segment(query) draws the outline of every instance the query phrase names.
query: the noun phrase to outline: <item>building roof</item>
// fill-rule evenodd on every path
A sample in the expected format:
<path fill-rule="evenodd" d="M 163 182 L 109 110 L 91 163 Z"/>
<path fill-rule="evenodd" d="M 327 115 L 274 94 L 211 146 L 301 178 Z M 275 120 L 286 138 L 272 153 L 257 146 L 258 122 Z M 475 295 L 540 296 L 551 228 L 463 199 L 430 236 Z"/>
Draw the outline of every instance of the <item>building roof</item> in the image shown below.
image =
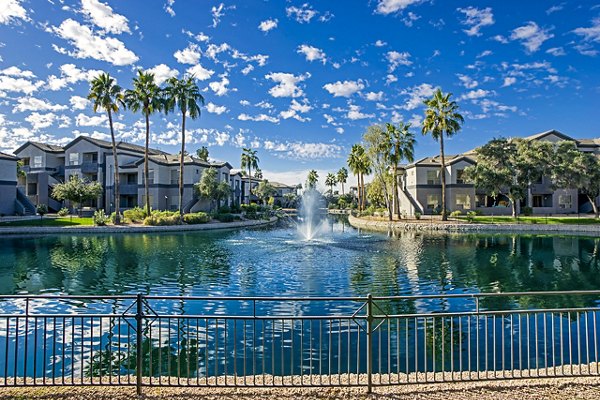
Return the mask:
<path fill-rule="evenodd" d="M 112 144 L 111 142 L 86 136 L 79 136 L 64 147 L 65 150 L 71 147 L 77 143 L 83 140 L 87 141 L 99 147 L 107 149 L 112 149 Z M 145 147 L 138 145 L 122 141 L 116 142 L 116 146 L 118 149 L 141 153 L 145 153 Z M 168 154 L 167 152 L 152 148 L 148 149 L 150 155 Z"/>
<path fill-rule="evenodd" d="M 33 141 L 27 141 L 13 152 L 15 154 L 19 153 L 27 147 L 31 145 L 45 152 L 54 153 L 60 153 L 64 152 L 64 147 L 60 146 L 44 143 Z"/>
<path fill-rule="evenodd" d="M 5 160 L 18 161 L 19 159 L 19 158 L 13 155 L 8 154 L 1 152 L 0 153 L 0 159 Z"/>
<path fill-rule="evenodd" d="M 575 139 L 563 133 L 556 130 L 550 130 L 543 132 L 525 137 L 526 140 L 538 140 L 550 135 L 553 135 L 558 137 L 564 140 L 577 141 L 577 139 Z"/>
<path fill-rule="evenodd" d="M 460 161 L 465 161 L 474 165 L 476 157 L 472 154 L 468 153 L 469 154 L 447 155 L 445 157 L 445 164 L 448 166 L 456 163 Z M 417 166 L 434 166 L 438 167 L 441 166 L 441 157 L 436 155 L 432 157 L 426 157 L 418 160 L 406 166 L 406 168 L 411 168 Z"/>
<path fill-rule="evenodd" d="M 226 162 L 207 162 L 195 157 L 188 155 L 184 156 L 184 165 L 194 165 L 203 167 L 207 168 L 214 167 L 219 168 L 223 167 L 227 167 L 231 168 L 230 164 Z M 180 159 L 179 155 L 175 155 L 164 153 L 165 154 L 153 155 L 149 155 L 149 160 L 157 164 L 169 166 L 176 166 L 180 164 Z M 138 166 L 144 162 L 143 158 L 133 162 L 133 165 Z"/>
<path fill-rule="evenodd" d="M 296 187 L 296 185 L 289 185 L 282 183 L 269 181 L 269 182 L 273 187 L 278 188 L 284 188 L 295 189 Z"/>

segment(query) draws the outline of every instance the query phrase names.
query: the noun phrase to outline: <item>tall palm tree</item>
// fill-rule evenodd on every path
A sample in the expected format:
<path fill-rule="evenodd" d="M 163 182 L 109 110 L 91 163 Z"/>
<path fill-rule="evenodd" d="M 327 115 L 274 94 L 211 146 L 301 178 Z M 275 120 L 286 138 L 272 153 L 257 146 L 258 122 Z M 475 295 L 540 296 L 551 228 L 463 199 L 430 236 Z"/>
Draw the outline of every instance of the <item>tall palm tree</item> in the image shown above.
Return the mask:
<path fill-rule="evenodd" d="M 115 217 L 114 224 L 120 224 L 120 207 L 119 184 L 119 172 L 117 152 L 113 122 L 113 113 L 118 113 L 120 108 L 125 108 L 124 96 L 122 88 L 116 84 L 114 79 L 107 73 L 102 73 L 91 81 L 90 91 L 87 98 L 92 101 L 93 111 L 97 112 L 99 108 L 107 112 L 112 144 L 112 149 L 114 161 L 114 191 Z"/>
<path fill-rule="evenodd" d="M 404 159 L 410 162 L 414 161 L 414 153 L 415 137 L 413 133 L 409 130 L 411 125 L 406 123 L 400 122 L 397 127 L 390 123 L 386 124 L 387 133 L 392 144 L 390 151 L 389 158 L 393 168 L 393 191 L 395 212 L 399 220 L 400 218 L 400 212 L 398 190 L 398 170 L 400 162 Z"/>
<path fill-rule="evenodd" d="M 313 169 L 309 171 L 306 184 L 308 190 L 317 188 L 316 187 L 316 185 L 319 177 L 317 171 Z"/>
<path fill-rule="evenodd" d="M 252 169 L 259 169 L 258 164 L 260 161 L 257 155 L 257 151 L 249 148 L 244 148 L 241 157 L 241 169 L 243 170 L 247 169 L 248 171 L 247 178 L 248 176 L 248 193 L 247 204 L 250 204 Z"/>
<path fill-rule="evenodd" d="M 184 166 L 185 153 L 185 138 L 186 116 L 188 115 L 193 120 L 197 119 L 201 114 L 200 107 L 204 102 L 204 98 L 200 93 L 200 91 L 193 77 L 186 77 L 179 79 L 172 77 L 167 80 L 166 86 L 163 92 L 165 104 L 164 105 L 166 113 L 172 112 L 176 107 L 181 112 L 182 118 L 181 148 L 180 157 L 179 186 L 179 200 L 178 207 L 181 219 L 183 217 Z"/>
<path fill-rule="evenodd" d="M 325 180 L 325 185 L 330 187 L 331 196 L 332 194 L 333 196 L 333 186 L 335 186 L 337 182 L 336 175 L 332 173 L 328 173 Z"/>
<path fill-rule="evenodd" d="M 347 181 L 348 176 L 348 172 L 346 168 L 344 167 L 343 167 L 338 170 L 336 177 L 337 182 L 341 184 L 342 194 L 343 196 L 344 194 L 344 185 Z"/>
<path fill-rule="evenodd" d="M 447 221 L 446 198 L 445 194 L 446 190 L 444 142 L 444 135 L 450 137 L 454 135 L 461 129 L 461 125 L 465 122 L 462 115 L 458 113 L 459 106 L 456 102 L 450 100 L 451 93 L 444 94 L 439 87 L 431 98 L 424 102 L 427 107 L 423 123 L 422 132 L 423 135 L 430 133 L 434 140 L 440 142 L 440 169 L 442 188 L 442 220 Z"/>
<path fill-rule="evenodd" d="M 142 112 L 145 119 L 145 145 L 144 168 L 145 202 L 145 209 L 148 215 L 150 214 L 149 183 L 149 171 L 148 160 L 150 129 L 150 123 L 149 118 L 151 114 L 162 111 L 163 104 L 161 90 L 156 84 L 154 80 L 154 74 L 138 70 L 138 74 L 133 80 L 133 89 L 129 89 L 125 91 L 125 101 L 129 109 L 135 112 Z"/>
<path fill-rule="evenodd" d="M 364 174 L 371 174 L 371 166 L 370 161 L 364 147 L 359 144 L 353 145 L 347 162 L 350 169 L 357 178 L 358 192 L 358 205 L 359 211 L 363 210 L 366 202 L 365 199 Z"/>
<path fill-rule="evenodd" d="M 260 168 L 256 168 L 254 174 L 254 178 L 261 180 L 263 179 L 263 174 L 261 169 Z"/>

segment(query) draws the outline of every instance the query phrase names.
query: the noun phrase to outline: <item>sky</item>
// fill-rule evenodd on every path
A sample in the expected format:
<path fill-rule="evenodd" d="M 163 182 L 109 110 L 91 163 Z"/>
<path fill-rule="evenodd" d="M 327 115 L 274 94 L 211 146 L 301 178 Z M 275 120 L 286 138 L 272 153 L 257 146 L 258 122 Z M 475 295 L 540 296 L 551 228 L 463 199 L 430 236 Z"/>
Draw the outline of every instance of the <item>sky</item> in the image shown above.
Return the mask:
<path fill-rule="evenodd" d="M 80 134 L 110 140 L 107 119 L 102 112 L 95 113 L 87 99 L 90 79 L 105 70 L 124 88 L 129 88 L 138 69 L 153 71 L 159 84 L 173 76 L 194 75 L 205 101 L 200 118 L 187 122 L 187 148 L 190 152 L 207 145 L 212 159 L 228 161 L 237 168 L 242 147 L 256 148 L 265 177 L 290 184 L 303 181 L 307 170 L 316 169 L 321 176 L 345 165 L 349 148 L 360 139 L 367 126 L 379 123 L 410 122 L 417 138 L 416 158 L 439 153 L 438 143 L 420 133 L 424 110 L 423 101 L 438 87 L 453 94 L 465 119 L 461 132 L 446 142 L 446 154 L 461 153 L 498 136 L 524 136 L 555 129 L 576 138 L 600 137 L 597 121 L 600 104 L 600 1 L 359 0 L 127 0 L 0 0 L 0 151 L 12 151 L 28 139 L 64 145 Z M 180 134 L 180 114 L 151 115 L 151 146 L 177 153 Z M 120 140 L 143 144 L 144 128 L 142 116 L 125 109 L 117 115 L 116 134 Z"/>

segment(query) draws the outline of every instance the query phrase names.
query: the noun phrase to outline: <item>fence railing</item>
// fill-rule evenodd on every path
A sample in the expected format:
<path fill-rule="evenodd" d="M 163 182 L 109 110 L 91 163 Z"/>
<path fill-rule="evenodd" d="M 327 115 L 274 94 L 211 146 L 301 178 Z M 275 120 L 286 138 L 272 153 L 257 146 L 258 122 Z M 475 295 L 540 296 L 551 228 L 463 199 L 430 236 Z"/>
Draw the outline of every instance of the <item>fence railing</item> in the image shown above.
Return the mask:
<path fill-rule="evenodd" d="M 598 327 L 600 323 L 600 291 L 571 291 L 567 292 L 530 292 L 381 297 L 215 297 L 143 296 L 0 296 L 0 386 L 71 385 L 135 385 L 139 394 L 145 386 L 364 386 L 370 391 L 374 386 L 437 382 L 600 375 Z"/>

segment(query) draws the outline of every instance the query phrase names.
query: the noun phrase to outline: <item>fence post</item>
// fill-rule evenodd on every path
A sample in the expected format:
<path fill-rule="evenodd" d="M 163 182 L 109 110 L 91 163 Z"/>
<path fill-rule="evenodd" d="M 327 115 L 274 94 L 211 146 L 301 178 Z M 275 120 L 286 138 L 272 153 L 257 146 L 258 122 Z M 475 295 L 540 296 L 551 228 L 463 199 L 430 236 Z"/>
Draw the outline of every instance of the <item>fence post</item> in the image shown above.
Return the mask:
<path fill-rule="evenodd" d="M 138 396 L 142 396 L 142 367 L 143 359 L 142 355 L 143 337 L 143 329 L 142 325 L 143 321 L 143 311 L 142 294 L 138 292 L 136 302 L 136 345 L 137 349 L 136 356 L 136 391 Z"/>
<path fill-rule="evenodd" d="M 367 297 L 367 362 L 367 393 L 372 393 L 372 375 L 373 353 L 372 333 L 373 329 L 373 320 L 372 295 L 369 293 Z"/>

